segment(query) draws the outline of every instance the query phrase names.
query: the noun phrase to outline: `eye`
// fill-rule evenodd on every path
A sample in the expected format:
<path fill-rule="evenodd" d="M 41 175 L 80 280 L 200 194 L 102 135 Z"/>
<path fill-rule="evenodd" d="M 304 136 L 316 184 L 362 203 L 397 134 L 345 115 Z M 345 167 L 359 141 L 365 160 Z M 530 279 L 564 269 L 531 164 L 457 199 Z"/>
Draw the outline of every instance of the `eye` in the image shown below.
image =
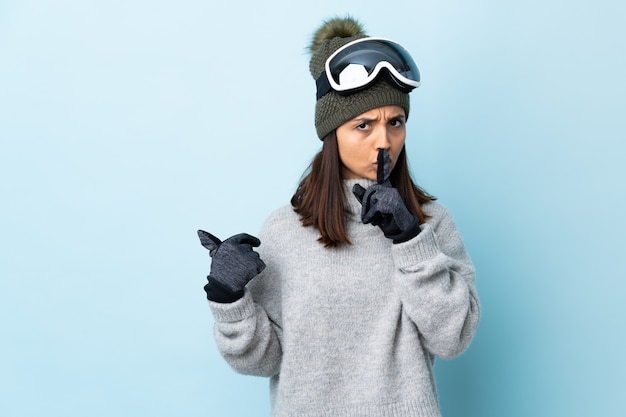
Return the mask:
<path fill-rule="evenodd" d="M 403 120 L 399 118 L 397 119 L 393 119 L 390 121 L 390 125 L 394 127 L 402 127 L 404 124 L 404 120 Z"/>
<path fill-rule="evenodd" d="M 366 130 L 369 126 L 369 124 L 367 123 L 362 123 L 356 126 L 358 127 L 355 127 L 359 130 Z"/>

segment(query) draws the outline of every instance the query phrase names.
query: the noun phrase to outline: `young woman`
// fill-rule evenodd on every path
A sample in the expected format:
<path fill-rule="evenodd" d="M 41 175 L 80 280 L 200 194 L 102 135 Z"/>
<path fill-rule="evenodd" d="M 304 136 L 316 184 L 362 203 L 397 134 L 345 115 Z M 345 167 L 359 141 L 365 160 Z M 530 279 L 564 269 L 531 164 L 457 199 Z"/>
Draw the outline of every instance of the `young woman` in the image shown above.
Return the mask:
<path fill-rule="evenodd" d="M 210 250 L 212 259 L 209 281 L 205 288 L 215 320 L 214 334 L 217 346 L 230 365 L 240 373 L 270 377 L 273 416 L 326 417 L 392 417 L 440 416 L 433 371 L 434 357 L 451 358 L 461 354 L 469 345 L 479 321 L 479 306 L 475 286 L 475 271 L 449 211 L 413 183 L 407 167 L 405 144 L 409 102 L 408 92 L 420 85 L 419 70 L 409 55 L 400 45 L 385 39 L 367 37 L 358 22 L 349 18 L 326 21 L 315 33 L 311 47 L 310 69 L 318 87 L 315 124 L 323 145 L 288 205 L 274 212 L 263 225 L 259 239 L 243 233 L 222 241 L 207 232 L 198 231 L 202 244 Z"/>

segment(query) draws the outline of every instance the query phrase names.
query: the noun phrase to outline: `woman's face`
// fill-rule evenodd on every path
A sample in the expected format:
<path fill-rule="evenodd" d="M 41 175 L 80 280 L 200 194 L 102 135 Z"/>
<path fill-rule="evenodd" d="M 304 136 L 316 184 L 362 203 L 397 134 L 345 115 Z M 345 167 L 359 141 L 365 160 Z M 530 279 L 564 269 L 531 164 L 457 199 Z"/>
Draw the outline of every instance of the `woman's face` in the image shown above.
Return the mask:
<path fill-rule="evenodd" d="M 376 180 L 377 176 L 377 157 L 379 149 L 387 149 L 391 160 L 390 171 L 394 168 L 398 157 L 404 145 L 406 134 L 405 124 L 406 120 L 405 112 L 400 106 L 390 105 L 377 108 L 363 113 L 337 128 L 336 132 L 339 154 L 342 164 L 342 175 L 344 179 L 359 179 L 366 178 Z"/>

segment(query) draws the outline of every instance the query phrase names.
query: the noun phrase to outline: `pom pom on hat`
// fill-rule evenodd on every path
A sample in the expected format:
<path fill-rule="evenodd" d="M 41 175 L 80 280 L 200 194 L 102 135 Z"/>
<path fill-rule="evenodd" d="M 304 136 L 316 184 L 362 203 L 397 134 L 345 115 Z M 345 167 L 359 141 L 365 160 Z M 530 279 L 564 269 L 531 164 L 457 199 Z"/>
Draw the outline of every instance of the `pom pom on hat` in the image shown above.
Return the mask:
<path fill-rule="evenodd" d="M 362 25 L 355 19 L 351 17 L 335 18 L 324 21 L 322 25 L 314 32 L 309 46 L 309 50 L 312 56 L 309 67 L 311 74 L 315 80 L 318 78 L 324 70 L 325 63 L 328 57 L 340 47 L 354 40 L 367 36 Z"/>
<path fill-rule="evenodd" d="M 353 18 L 349 16 L 345 18 L 334 18 L 323 22 L 323 24 L 314 32 L 309 49 L 310 53 L 315 53 L 324 41 L 332 39 L 336 37 L 343 38 L 347 38 L 357 36 L 366 36 L 363 25 Z"/>

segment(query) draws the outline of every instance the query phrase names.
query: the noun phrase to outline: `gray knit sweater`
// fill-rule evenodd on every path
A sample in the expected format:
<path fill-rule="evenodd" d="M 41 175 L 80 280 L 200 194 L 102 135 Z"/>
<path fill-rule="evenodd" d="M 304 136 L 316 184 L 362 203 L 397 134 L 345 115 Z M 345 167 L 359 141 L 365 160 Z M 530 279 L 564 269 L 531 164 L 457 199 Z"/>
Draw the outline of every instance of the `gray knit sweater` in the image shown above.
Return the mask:
<path fill-rule="evenodd" d="M 432 365 L 435 357 L 452 358 L 462 353 L 469 344 L 479 321 L 479 304 L 475 287 L 475 271 L 451 216 L 442 205 L 432 202 L 422 207 L 430 217 L 422 226 L 422 232 L 410 241 L 394 245 L 376 226 L 362 224 L 360 217 L 361 206 L 350 190 L 356 182 L 366 187 L 374 182 L 367 180 L 344 180 L 344 188 L 349 208 L 347 215 L 347 232 L 352 244 L 333 249 L 324 248 L 317 240 L 319 233 L 314 227 L 302 227 L 298 216 L 289 205 L 279 209 L 268 218 L 261 231 L 259 253 L 267 265 L 266 269 L 249 283 L 242 298 L 231 304 L 209 303 L 215 319 L 214 333 L 217 345 L 226 360 L 237 372 L 270 377 L 272 415 L 276 417 L 425 417 L 440 416 Z"/>

